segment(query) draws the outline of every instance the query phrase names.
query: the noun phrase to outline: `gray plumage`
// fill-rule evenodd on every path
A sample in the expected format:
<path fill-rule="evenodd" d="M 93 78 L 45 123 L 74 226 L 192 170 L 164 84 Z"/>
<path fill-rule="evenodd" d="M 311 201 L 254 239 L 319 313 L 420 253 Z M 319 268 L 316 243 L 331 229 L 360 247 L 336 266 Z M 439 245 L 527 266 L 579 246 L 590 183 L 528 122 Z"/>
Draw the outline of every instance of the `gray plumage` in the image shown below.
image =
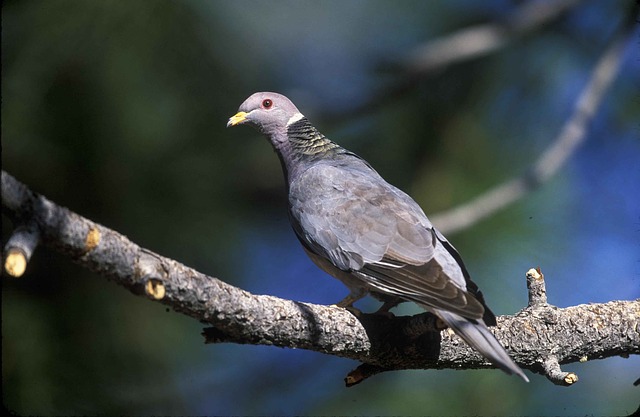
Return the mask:
<path fill-rule="evenodd" d="M 322 269 L 343 282 L 350 290 L 350 294 L 337 305 L 348 307 L 368 293 L 385 302 L 383 309 L 388 309 L 403 301 L 412 301 L 436 315 L 471 346 L 508 374 L 516 374 L 528 381 L 523 372 L 511 359 L 487 326 L 496 324 L 494 315 L 486 305 L 482 294 L 472 281 L 458 253 L 442 234 L 436 230 L 417 203 L 405 193 L 388 183 L 364 160 L 333 142 L 320 133 L 285 96 L 275 93 L 264 92 L 252 94 L 240 107 L 238 113 L 229 119 L 227 127 L 247 123 L 255 127 L 269 139 L 279 157 L 285 174 L 289 201 L 289 217 L 294 230 L 309 257 Z"/>

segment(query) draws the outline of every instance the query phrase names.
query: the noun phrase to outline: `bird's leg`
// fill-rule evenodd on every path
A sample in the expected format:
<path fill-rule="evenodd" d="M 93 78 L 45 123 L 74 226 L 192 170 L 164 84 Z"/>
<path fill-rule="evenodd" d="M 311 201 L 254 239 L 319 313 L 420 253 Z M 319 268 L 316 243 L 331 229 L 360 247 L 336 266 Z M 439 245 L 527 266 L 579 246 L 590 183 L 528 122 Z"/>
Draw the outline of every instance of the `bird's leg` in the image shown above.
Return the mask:
<path fill-rule="evenodd" d="M 367 291 L 363 289 L 359 288 L 357 289 L 352 289 L 350 293 L 342 300 L 336 304 L 336 306 L 344 308 L 352 307 L 353 303 L 359 300 L 367 295 Z"/>
<path fill-rule="evenodd" d="M 396 317 L 393 313 L 388 310 L 392 309 L 404 301 L 396 296 L 380 293 L 372 293 L 372 296 L 377 299 L 383 303 L 381 307 L 372 314 L 385 316 L 389 318 Z"/>
<path fill-rule="evenodd" d="M 353 303 L 366 296 L 367 291 L 363 289 L 352 289 L 350 293 L 341 301 L 335 304 L 336 306 L 347 309 L 349 311 L 357 317 L 363 314 L 358 308 L 353 307 Z"/>
<path fill-rule="evenodd" d="M 384 301 L 383 305 L 377 310 L 372 314 L 381 315 L 391 318 L 395 317 L 394 313 L 390 312 L 389 310 L 397 306 L 402 301 L 398 301 L 391 299 Z"/>

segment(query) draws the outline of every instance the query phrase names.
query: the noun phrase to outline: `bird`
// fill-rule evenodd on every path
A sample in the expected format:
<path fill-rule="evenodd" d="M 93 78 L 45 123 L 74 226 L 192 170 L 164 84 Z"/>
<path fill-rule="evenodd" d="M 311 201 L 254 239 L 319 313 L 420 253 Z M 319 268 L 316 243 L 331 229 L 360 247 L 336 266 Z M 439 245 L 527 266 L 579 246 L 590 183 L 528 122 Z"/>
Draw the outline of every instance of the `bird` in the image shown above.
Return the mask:
<path fill-rule="evenodd" d="M 240 106 L 237 113 L 228 119 L 227 127 L 246 124 L 255 128 L 269 140 L 279 158 L 283 170 L 288 198 L 289 219 L 295 233 L 307 254 L 318 267 L 339 280 L 349 289 L 349 294 L 336 305 L 348 308 L 368 294 L 384 302 L 380 311 L 387 311 L 401 302 L 413 302 L 440 319 L 469 345 L 478 351 L 493 364 L 508 374 L 515 374 L 528 383 L 528 378 L 512 359 L 488 327 L 496 325 L 496 318 L 485 302 L 483 294 L 471 278 L 457 250 L 432 224 L 419 205 L 407 194 L 389 183 L 364 159 L 321 134 L 286 96 L 272 92 L 257 92 L 248 97 Z"/>

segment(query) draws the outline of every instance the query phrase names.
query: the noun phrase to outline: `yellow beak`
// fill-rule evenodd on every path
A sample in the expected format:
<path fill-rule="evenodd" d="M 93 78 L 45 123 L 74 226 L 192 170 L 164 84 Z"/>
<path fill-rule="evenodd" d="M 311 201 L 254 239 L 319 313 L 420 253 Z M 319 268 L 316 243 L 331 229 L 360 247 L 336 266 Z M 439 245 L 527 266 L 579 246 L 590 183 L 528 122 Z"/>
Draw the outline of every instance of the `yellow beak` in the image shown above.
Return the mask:
<path fill-rule="evenodd" d="M 235 126 L 242 123 L 246 120 L 246 116 L 249 114 L 245 112 L 239 112 L 233 116 L 228 120 L 227 127 Z"/>

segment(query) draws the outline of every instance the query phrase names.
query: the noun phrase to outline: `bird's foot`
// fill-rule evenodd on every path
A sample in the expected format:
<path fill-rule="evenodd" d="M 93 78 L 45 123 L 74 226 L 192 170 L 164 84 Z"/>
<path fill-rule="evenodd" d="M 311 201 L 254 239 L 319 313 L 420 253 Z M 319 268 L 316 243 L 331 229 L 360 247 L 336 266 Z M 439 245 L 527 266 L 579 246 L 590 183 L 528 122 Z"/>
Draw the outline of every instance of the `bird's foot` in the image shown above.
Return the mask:
<path fill-rule="evenodd" d="M 385 308 L 385 305 L 381 307 L 373 313 L 372 314 L 377 316 L 381 316 L 390 319 L 392 319 L 396 317 L 394 313 L 390 312 L 388 308 Z"/>
<path fill-rule="evenodd" d="M 395 314 L 389 311 L 392 308 L 396 307 L 399 303 L 398 301 L 394 299 L 394 300 L 385 301 L 381 307 L 372 314 L 383 316 L 392 319 L 390 318 L 395 318 Z"/>
<path fill-rule="evenodd" d="M 366 296 L 367 292 L 363 290 L 357 289 L 358 290 L 353 290 L 343 299 L 337 303 L 335 305 L 339 307 L 346 308 L 350 307 L 357 301 Z"/>

